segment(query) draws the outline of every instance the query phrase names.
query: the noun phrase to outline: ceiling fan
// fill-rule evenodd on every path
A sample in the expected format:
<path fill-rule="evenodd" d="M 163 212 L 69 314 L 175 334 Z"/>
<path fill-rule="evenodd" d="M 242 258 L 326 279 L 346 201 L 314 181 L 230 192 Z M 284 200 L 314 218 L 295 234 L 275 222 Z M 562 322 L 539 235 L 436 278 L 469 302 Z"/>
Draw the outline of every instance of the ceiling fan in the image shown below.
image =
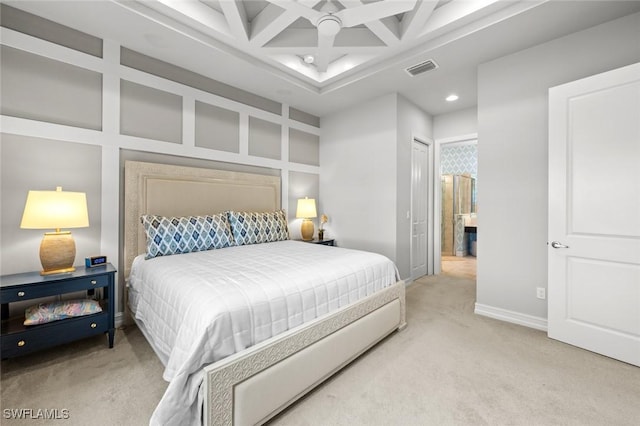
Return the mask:
<path fill-rule="evenodd" d="M 340 10 L 331 0 L 327 0 L 319 11 L 306 6 L 294 0 L 267 0 L 270 2 L 297 14 L 311 22 L 318 29 L 318 48 L 315 60 L 316 66 L 319 72 L 326 72 L 329 64 L 331 50 L 336 36 L 342 28 L 356 26 L 405 12 L 414 8 L 416 0 L 382 0 Z"/>

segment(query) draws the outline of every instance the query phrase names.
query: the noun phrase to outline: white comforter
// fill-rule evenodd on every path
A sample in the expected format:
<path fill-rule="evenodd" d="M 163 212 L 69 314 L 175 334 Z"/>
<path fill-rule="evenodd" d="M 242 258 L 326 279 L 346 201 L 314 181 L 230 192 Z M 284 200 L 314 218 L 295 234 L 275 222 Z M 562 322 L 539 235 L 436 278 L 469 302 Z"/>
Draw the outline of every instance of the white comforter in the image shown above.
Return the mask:
<path fill-rule="evenodd" d="M 283 241 L 162 257 L 146 260 L 141 255 L 134 260 L 129 280 L 129 302 L 136 319 L 166 368 L 162 377 L 171 383 L 151 419 L 151 424 L 199 424 L 202 398 L 199 391 L 202 380 L 202 367 L 299 325 L 354 302 L 396 282 L 397 271 L 392 261 L 378 254 L 293 241 Z"/>

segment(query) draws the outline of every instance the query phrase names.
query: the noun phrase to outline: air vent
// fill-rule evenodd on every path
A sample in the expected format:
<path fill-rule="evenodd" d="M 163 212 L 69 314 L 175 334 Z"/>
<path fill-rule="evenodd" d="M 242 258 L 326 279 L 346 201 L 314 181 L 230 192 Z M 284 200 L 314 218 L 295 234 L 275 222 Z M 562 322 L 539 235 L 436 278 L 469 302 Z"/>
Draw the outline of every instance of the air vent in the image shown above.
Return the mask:
<path fill-rule="evenodd" d="M 411 76 L 415 76 L 435 69 L 439 66 L 432 60 L 427 60 L 407 68 L 405 69 Z"/>

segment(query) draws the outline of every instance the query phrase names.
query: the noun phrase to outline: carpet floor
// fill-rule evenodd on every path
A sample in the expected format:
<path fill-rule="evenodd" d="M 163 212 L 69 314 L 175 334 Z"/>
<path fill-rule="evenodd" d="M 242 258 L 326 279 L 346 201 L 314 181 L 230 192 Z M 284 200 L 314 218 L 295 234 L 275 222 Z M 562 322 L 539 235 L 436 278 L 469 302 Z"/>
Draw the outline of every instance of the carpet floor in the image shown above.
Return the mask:
<path fill-rule="evenodd" d="M 407 289 L 407 329 L 388 337 L 336 375 L 271 421 L 272 425 L 640 425 L 640 369 L 548 338 L 544 332 L 474 315 L 475 283 L 468 273 L 447 272 L 442 275 L 420 278 Z M 161 377 L 163 367 L 136 326 L 117 330 L 115 347 L 108 350 L 105 336 L 100 336 L 27 356 L 2 361 L 1 381 L 2 425 L 60 424 L 69 425 L 145 425 L 167 386 Z M 69 419 L 48 421 L 11 419 L 11 409 L 56 409 Z"/>

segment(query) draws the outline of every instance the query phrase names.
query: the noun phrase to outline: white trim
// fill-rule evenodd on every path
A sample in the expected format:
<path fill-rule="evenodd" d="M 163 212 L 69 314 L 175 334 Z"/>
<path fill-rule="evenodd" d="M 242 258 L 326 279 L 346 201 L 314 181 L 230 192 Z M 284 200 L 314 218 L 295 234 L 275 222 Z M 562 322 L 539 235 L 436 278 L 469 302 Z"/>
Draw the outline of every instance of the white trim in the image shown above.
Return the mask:
<path fill-rule="evenodd" d="M 183 146 L 192 148 L 196 146 L 196 131 L 195 127 L 196 121 L 196 102 L 195 98 L 188 96 L 182 96 L 182 104 L 182 143 Z"/>
<path fill-rule="evenodd" d="M 411 140 L 411 164 L 413 164 L 413 146 L 414 142 L 427 146 L 428 163 L 427 180 L 427 271 L 427 275 L 434 275 L 435 253 L 435 240 L 432 236 L 434 235 L 434 201 L 435 195 L 433 183 L 435 178 L 433 154 L 434 150 L 434 141 L 430 138 L 412 133 Z M 413 230 L 412 226 L 413 222 L 413 187 L 410 190 L 410 214 L 409 221 L 410 263 L 409 276 L 412 281 L 418 277 L 413 277 Z M 413 185 L 413 177 L 410 184 Z"/>
<path fill-rule="evenodd" d="M 1 44 L 7 46 L 40 56 L 99 73 L 104 73 L 106 70 L 106 62 L 101 58 L 66 47 L 12 30 L 5 27 L 0 27 L 0 36 Z"/>
<path fill-rule="evenodd" d="M 460 145 L 473 144 L 477 142 L 478 137 L 478 133 L 473 133 L 469 134 L 443 138 L 436 139 L 436 144 L 445 144 L 456 143 L 457 146 L 458 142 Z"/>
<path fill-rule="evenodd" d="M 125 312 L 116 312 L 114 316 L 114 327 L 117 329 L 126 324 Z"/>
<path fill-rule="evenodd" d="M 548 328 L 548 322 L 545 318 L 533 316 L 504 309 L 476 303 L 474 313 L 480 315 L 503 321 L 512 323 L 543 331 L 546 332 Z"/>

